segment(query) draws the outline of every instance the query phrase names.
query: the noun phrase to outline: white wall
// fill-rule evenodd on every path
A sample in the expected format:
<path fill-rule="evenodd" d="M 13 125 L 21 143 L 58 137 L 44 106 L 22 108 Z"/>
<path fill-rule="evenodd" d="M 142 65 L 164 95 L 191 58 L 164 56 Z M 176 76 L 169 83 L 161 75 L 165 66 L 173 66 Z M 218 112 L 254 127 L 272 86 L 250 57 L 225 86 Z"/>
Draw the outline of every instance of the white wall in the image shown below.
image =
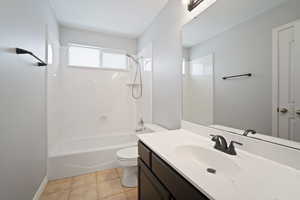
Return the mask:
<path fill-rule="evenodd" d="M 49 97 L 48 110 L 53 110 L 48 116 L 50 122 L 48 127 L 49 133 L 49 149 L 55 148 L 56 144 L 62 141 L 77 138 L 93 137 L 118 132 L 131 131 L 135 129 L 135 103 L 131 97 L 131 93 L 129 87 L 125 85 L 131 81 L 131 72 L 117 71 L 77 67 L 68 67 L 68 43 L 73 43 L 96 46 L 107 48 L 124 50 L 131 54 L 136 54 L 136 40 L 129 39 L 106 35 L 100 33 L 60 27 L 60 36 L 62 46 L 60 50 L 60 67 L 49 76 L 49 91 L 53 91 Z"/>
<path fill-rule="evenodd" d="M 0 167 L 0 199 L 11 200 L 17 200 L 21 199 L 28 200 L 32 199 L 40 184 L 46 175 L 47 169 L 47 144 L 46 121 L 46 71 L 44 67 L 39 68 L 34 65 L 35 60 L 29 56 L 25 55 L 16 55 L 14 48 L 18 47 L 27 49 L 34 52 L 40 58 L 45 59 L 45 54 L 46 24 L 48 24 L 50 35 L 53 41 L 58 41 L 58 27 L 47 0 L 29 0 L 25 1 L 13 0 L 1 1 L 0 12 L 0 25 L 1 29 L 0 44 L 0 90 L 1 94 L 0 103 L 0 158 L 1 162 Z"/>
<path fill-rule="evenodd" d="M 62 77 L 61 88 L 63 91 L 60 99 L 62 115 L 62 124 L 61 129 L 64 139 L 79 138 L 98 136 L 102 134 L 108 134 L 113 132 L 126 131 L 132 131 L 134 128 L 134 102 L 131 98 L 129 87 L 125 84 L 130 82 L 130 76 L 129 72 L 121 72 L 96 69 L 89 69 L 70 67 L 67 64 L 67 49 L 63 47 L 61 57 Z"/>
<path fill-rule="evenodd" d="M 139 39 L 138 47 L 141 49 L 151 41 L 153 45 L 153 122 L 170 129 L 175 129 L 180 127 L 181 109 L 181 60 L 182 53 L 181 49 L 180 30 L 182 18 L 182 5 L 180 1 L 172 0 L 167 3 L 166 6 L 145 33 Z"/>
<path fill-rule="evenodd" d="M 61 129 L 61 125 L 62 119 L 61 110 L 62 108 L 60 103 L 61 93 L 60 86 L 61 88 L 61 78 L 60 73 L 61 75 L 60 58 L 60 41 L 56 39 L 50 34 L 48 36 L 48 42 L 52 47 L 52 51 L 53 57 L 52 64 L 48 64 L 47 83 L 47 121 L 48 143 L 48 149 L 50 149 L 55 142 L 60 137 Z M 59 32 L 59 29 L 56 30 Z"/>
<path fill-rule="evenodd" d="M 53 144 L 58 140 L 61 134 L 61 129 L 62 117 L 61 112 L 62 106 L 60 102 L 62 93 L 61 86 L 62 78 L 61 74 L 60 59 L 60 45 L 53 42 L 50 38 L 50 42 L 53 47 L 53 64 L 52 64 L 48 66 L 47 83 L 47 121 L 48 143 L 48 149 L 51 149 Z"/>
<path fill-rule="evenodd" d="M 182 0 L 169 0 L 165 7 L 155 19 L 152 24 L 142 35 L 138 40 L 138 50 L 142 49 L 151 42 L 153 47 L 153 122 L 170 129 L 176 129 L 180 127 L 181 113 L 182 101 L 181 92 L 182 82 L 181 78 L 182 54 L 181 31 L 182 25 L 189 21 L 205 8 L 216 0 L 208 0 L 192 12 L 188 12 L 186 5 L 182 5 Z"/>
<path fill-rule="evenodd" d="M 191 59 L 197 58 L 210 53 L 215 53 L 215 123 L 242 129 L 247 128 L 253 128 L 262 133 L 271 134 L 271 130 L 272 124 L 271 120 L 272 116 L 272 28 L 285 24 L 300 18 L 300 1 L 292 0 L 276 8 L 260 15 L 230 30 L 223 33 L 208 41 L 193 47 L 190 52 Z M 240 74 L 241 73 L 253 73 L 254 77 L 243 79 L 231 80 L 223 81 L 222 77 L 228 75 Z"/>

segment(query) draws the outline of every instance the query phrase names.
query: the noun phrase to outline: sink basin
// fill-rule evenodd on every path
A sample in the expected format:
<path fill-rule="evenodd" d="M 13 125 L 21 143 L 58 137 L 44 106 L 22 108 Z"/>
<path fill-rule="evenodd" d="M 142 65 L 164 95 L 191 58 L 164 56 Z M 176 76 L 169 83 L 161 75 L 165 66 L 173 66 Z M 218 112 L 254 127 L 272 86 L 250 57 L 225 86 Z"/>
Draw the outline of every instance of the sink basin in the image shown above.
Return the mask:
<path fill-rule="evenodd" d="M 206 171 L 209 168 L 216 170 L 216 175 L 222 175 L 228 177 L 232 177 L 237 175 L 241 170 L 241 168 L 236 164 L 237 163 L 233 160 L 237 158 L 233 156 L 232 157 L 225 154 L 225 153 L 217 151 L 217 150 L 194 145 L 188 145 L 184 146 L 179 146 L 175 148 L 175 155 L 183 159 L 187 162 L 198 165 L 200 168 Z"/>

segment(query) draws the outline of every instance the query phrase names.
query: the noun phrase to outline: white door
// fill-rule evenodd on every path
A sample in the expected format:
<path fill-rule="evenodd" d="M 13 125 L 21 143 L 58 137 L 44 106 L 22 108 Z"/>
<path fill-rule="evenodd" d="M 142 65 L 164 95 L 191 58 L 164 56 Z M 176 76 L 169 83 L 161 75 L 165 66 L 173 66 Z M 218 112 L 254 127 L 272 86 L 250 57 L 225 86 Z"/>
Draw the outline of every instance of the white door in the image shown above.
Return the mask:
<path fill-rule="evenodd" d="M 274 65 L 273 69 L 274 71 L 273 76 L 274 80 L 273 85 L 273 93 L 275 94 L 273 97 L 274 102 L 273 107 L 273 135 L 285 139 L 297 141 L 300 141 L 300 114 L 297 114 L 300 107 L 300 90 L 296 87 L 300 85 L 299 77 L 300 78 L 299 62 L 300 60 L 296 55 L 300 55 L 299 52 L 300 39 L 299 30 L 299 22 L 295 22 L 273 30 L 274 36 L 273 40 L 274 46 L 274 53 L 273 57 L 274 61 Z"/>

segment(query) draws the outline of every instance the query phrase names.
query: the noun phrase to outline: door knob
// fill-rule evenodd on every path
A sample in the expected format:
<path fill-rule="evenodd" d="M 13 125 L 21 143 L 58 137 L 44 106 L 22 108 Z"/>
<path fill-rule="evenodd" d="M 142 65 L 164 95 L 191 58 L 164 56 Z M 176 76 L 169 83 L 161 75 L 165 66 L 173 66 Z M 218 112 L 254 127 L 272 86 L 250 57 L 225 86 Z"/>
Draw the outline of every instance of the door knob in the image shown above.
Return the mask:
<path fill-rule="evenodd" d="M 288 110 L 287 108 L 283 108 L 279 109 L 279 112 L 283 114 L 285 114 L 289 111 Z"/>
<path fill-rule="evenodd" d="M 296 114 L 300 116 L 300 110 L 296 110 Z"/>

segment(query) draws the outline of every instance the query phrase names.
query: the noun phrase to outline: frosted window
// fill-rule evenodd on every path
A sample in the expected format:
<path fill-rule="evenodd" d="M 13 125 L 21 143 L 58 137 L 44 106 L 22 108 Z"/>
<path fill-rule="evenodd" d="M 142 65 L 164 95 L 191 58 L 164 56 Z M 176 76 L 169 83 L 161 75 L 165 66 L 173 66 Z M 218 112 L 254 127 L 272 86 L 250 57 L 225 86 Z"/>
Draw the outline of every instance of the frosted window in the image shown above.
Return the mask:
<path fill-rule="evenodd" d="M 92 67 L 100 67 L 100 49 L 90 47 L 76 46 L 70 46 L 69 49 L 69 65 L 73 66 Z"/>
<path fill-rule="evenodd" d="M 48 44 L 48 51 L 47 49 L 48 53 L 48 59 L 47 63 L 49 64 L 53 64 L 53 49 L 51 44 Z"/>
<path fill-rule="evenodd" d="M 118 69 L 127 69 L 127 56 L 125 54 L 115 53 L 107 52 L 103 52 L 102 57 L 102 66 L 103 68 Z"/>

